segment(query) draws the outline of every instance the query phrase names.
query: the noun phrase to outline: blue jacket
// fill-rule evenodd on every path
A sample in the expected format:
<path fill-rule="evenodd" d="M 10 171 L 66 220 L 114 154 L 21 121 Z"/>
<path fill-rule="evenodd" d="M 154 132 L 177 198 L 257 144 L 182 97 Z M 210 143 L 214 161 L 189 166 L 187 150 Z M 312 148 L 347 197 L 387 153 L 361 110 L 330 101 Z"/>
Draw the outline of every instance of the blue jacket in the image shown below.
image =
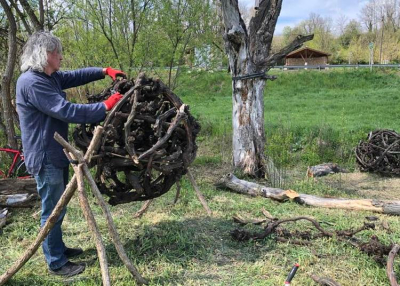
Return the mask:
<path fill-rule="evenodd" d="M 20 121 L 22 142 L 24 150 L 25 161 L 28 172 L 33 175 L 37 175 L 41 168 L 45 154 L 54 166 L 62 168 L 68 166 L 69 163 L 63 151 L 63 147 L 53 138 L 55 132 L 57 132 L 66 140 L 68 140 L 68 123 L 94 123 L 104 120 L 106 111 L 104 103 L 86 104 L 74 104 L 66 100 L 66 93 L 62 90 L 81 85 L 104 78 L 104 76 L 101 68 L 86 68 L 78 70 L 63 72 L 59 71 L 54 73 L 50 76 L 44 73 L 30 70 L 26 71 L 19 77 L 16 87 L 16 100 L 17 110 Z"/>

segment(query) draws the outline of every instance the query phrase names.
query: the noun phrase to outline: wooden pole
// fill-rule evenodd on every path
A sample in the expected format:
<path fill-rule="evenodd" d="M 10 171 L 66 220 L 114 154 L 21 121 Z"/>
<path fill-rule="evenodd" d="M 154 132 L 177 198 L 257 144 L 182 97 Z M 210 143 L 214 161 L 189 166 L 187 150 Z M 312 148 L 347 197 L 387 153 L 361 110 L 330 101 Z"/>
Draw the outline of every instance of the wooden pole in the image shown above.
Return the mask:
<path fill-rule="evenodd" d="M 181 188 L 180 181 L 177 181 L 176 184 L 176 194 L 174 199 L 173 204 L 176 204 L 180 195 L 180 190 Z"/>
<path fill-rule="evenodd" d="M 78 194 L 79 202 L 88 225 L 92 233 L 96 246 L 98 254 L 103 282 L 103 286 L 109 286 L 111 285 L 110 281 L 106 250 L 94 216 L 89 204 L 85 190 L 84 181 L 83 171 L 82 170 L 83 165 L 82 163 L 77 166 L 74 164 L 73 168 L 77 178 L 78 184 Z"/>
<path fill-rule="evenodd" d="M 71 180 L 68 184 L 63 194 L 45 224 L 41 229 L 36 239 L 28 248 L 24 253 L 5 273 L 0 276 L 0 285 L 5 284 L 32 256 L 36 252 L 39 247 L 41 242 L 45 239 L 52 228 L 57 221 L 60 214 L 63 209 L 69 202 L 73 195 L 77 185 L 77 179 L 75 174 Z M 103 132 L 103 127 L 97 127 L 94 133 L 93 138 L 85 155 L 85 159 L 89 161 L 92 155 L 93 151 L 97 149 L 100 142 L 101 136 Z"/>
<path fill-rule="evenodd" d="M 133 218 L 140 218 L 146 211 L 152 202 L 154 200 L 152 199 L 145 201 L 141 208 L 133 215 Z"/>
<path fill-rule="evenodd" d="M 84 174 L 88 181 L 92 191 L 98 202 L 106 218 L 111 238 L 119 256 L 136 281 L 140 285 L 144 284 L 146 285 L 149 283 L 144 279 L 137 270 L 136 268 L 130 260 L 121 242 L 120 238 L 108 207 L 97 186 L 91 175 L 89 170 L 87 166 L 83 167 Z"/>
<path fill-rule="evenodd" d="M 192 174 L 190 170 L 188 168 L 187 173 L 187 174 L 192 184 L 198 198 L 206 211 L 208 215 L 211 215 L 212 213 L 203 195 L 199 189 Z"/>
<path fill-rule="evenodd" d="M 142 277 L 133 264 L 130 260 L 122 244 L 107 204 L 101 194 L 91 174 L 87 164 L 82 164 L 83 172 L 88 182 L 91 189 L 99 204 L 107 221 L 109 232 L 116 249 L 119 256 L 134 278 L 139 285 L 148 284 L 148 282 Z M 56 134 L 55 137 L 58 142 L 76 158 L 78 159 L 78 162 L 83 162 L 82 154 L 62 138 L 60 135 Z"/>

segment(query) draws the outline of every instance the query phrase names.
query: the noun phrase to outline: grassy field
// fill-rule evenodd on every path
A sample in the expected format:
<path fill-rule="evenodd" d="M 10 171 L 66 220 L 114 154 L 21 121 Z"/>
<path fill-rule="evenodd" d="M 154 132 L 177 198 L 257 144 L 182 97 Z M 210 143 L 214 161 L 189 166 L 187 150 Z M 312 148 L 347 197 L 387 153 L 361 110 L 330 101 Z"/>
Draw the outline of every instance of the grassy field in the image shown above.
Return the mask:
<path fill-rule="evenodd" d="M 152 285 L 282 285 L 293 264 L 297 261 L 301 266 L 291 285 L 316 285 L 310 278 L 311 274 L 330 277 L 343 285 L 388 285 L 385 269 L 371 258 L 348 244 L 333 239 L 317 239 L 311 247 L 278 243 L 271 237 L 261 241 L 239 242 L 231 240 L 230 231 L 238 227 L 231 218 L 235 214 L 255 218 L 263 218 L 262 211 L 263 207 L 276 217 L 285 218 L 305 215 L 315 218 L 328 230 L 343 230 L 362 226 L 366 216 L 376 215 L 379 219 L 376 229 L 362 232 L 356 236 L 366 241 L 375 233 L 383 243 L 400 242 L 400 218 L 364 212 L 310 208 L 291 203 L 279 203 L 261 198 L 252 198 L 216 189 L 213 182 L 231 170 L 231 84 L 227 73 L 217 72 L 192 71 L 183 74 L 176 92 L 191 109 L 202 125 L 198 156 L 192 167 L 193 173 L 213 212 L 212 217 L 207 217 L 188 180 L 183 177 L 181 197 L 176 205 L 172 204 L 175 194 L 175 188 L 155 201 L 141 219 L 134 219 L 133 215 L 140 207 L 142 203 L 133 203 L 110 208 L 129 256 Z M 299 192 L 328 196 L 399 199 L 400 180 L 359 173 L 340 174 L 317 180 L 304 179 L 306 165 L 332 161 L 340 163 L 354 171 L 355 167 L 352 149 L 371 129 L 390 128 L 399 131 L 400 98 L 398 94 L 400 77 L 397 71 L 353 71 L 297 72 L 271 72 L 278 75 L 278 81 L 268 82 L 265 94 L 266 133 L 268 140 L 267 151 L 288 177 L 287 187 Z M 70 204 L 64 225 L 64 238 L 68 246 L 79 246 L 85 249 L 84 255 L 74 261 L 85 261 L 89 267 L 82 275 L 66 280 L 48 275 L 42 252 L 38 252 L 12 280 L 9 285 L 101 285 L 101 277 L 94 244 L 75 196 Z M 0 272 L 4 272 L 23 252 L 34 239 L 38 231 L 40 221 L 32 216 L 38 208 L 12 211 L 10 222 L 0 236 Z M 97 205 L 92 204 L 106 243 L 113 285 L 134 285 L 128 272 L 120 261 L 107 233 L 106 224 Z M 292 230 L 312 229 L 309 224 L 301 222 L 288 225 Z M 391 232 L 381 227 L 384 220 L 389 224 Z M 247 225 L 246 229 L 259 229 Z M 396 270 L 400 271 L 398 262 Z"/>

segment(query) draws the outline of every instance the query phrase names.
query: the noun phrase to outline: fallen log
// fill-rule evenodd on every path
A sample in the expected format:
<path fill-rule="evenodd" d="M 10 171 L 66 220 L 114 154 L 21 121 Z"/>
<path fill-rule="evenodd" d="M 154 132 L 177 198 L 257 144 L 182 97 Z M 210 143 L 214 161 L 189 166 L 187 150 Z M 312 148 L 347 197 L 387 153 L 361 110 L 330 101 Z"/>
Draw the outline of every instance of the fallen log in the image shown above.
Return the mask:
<path fill-rule="evenodd" d="M 39 200 L 39 199 L 38 195 L 25 193 L 25 194 L 4 195 L 0 195 L 0 207 L 5 207 L 22 208 L 31 207 L 35 205 Z"/>
<path fill-rule="evenodd" d="M 36 186 L 36 182 L 33 178 L 25 179 L 6 178 L 0 180 L 0 207 L 30 207 L 34 206 L 39 199 Z"/>
<path fill-rule="evenodd" d="M 259 184 L 238 179 L 237 177 L 230 173 L 222 177 L 215 185 L 219 188 L 226 188 L 237 193 L 253 196 L 260 196 L 283 202 L 283 201 L 292 200 L 299 204 L 318 207 L 353 210 L 373 211 L 379 213 L 395 215 L 400 215 L 400 201 L 389 201 L 370 199 L 358 199 L 336 198 L 326 198 L 310 195 L 298 193 L 292 190 L 285 190 L 278 188 L 270 188 Z"/>
<path fill-rule="evenodd" d="M 37 194 L 37 188 L 35 179 L 31 178 L 27 179 L 5 178 L 7 179 L 0 179 L 0 195 L 7 195 L 18 194 L 22 193 Z"/>
<path fill-rule="evenodd" d="M 320 177 L 325 176 L 330 174 L 341 173 L 347 173 L 349 172 L 345 169 L 334 163 L 325 163 L 313 166 L 309 166 L 307 169 L 307 176 L 310 177 Z"/>

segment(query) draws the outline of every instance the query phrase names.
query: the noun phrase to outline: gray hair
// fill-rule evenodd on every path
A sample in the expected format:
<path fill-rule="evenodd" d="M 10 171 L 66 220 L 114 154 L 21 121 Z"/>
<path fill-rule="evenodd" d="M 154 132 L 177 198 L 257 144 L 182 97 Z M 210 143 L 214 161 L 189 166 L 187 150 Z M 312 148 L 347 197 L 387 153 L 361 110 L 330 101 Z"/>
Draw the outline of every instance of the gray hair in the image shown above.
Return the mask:
<path fill-rule="evenodd" d="M 38 71 L 43 72 L 48 63 L 47 60 L 47 53 L 56 51 L 61 54 L 62 50 L 61 40 L 49 32 L 39 31 L 32 34 L 24 46 L 23 53 L 21 57 L 21 71 L 24 72 L 29 69 Z"/>

